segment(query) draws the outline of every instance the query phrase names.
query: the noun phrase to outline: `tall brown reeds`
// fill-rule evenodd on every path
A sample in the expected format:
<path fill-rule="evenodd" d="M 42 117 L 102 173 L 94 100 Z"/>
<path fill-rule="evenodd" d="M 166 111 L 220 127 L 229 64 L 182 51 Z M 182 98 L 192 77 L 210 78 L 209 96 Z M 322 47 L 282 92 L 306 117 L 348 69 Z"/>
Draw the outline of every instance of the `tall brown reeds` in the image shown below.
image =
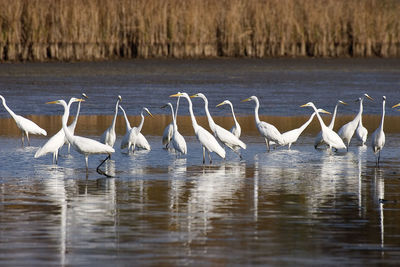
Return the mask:
<path fill-rule="evenodd" d="M 86 60 L 96 60 L 122 58 L 172 57 L 176 58 L 197 57 L 255 57 L 259 58 L 283 56 L 345 57 L 351 56 L 362 57 L 378 56 L 383 57 L 400 57 L 400 1 L 396 0 L 113 0 L 0 0 L 0 61 Z"/>

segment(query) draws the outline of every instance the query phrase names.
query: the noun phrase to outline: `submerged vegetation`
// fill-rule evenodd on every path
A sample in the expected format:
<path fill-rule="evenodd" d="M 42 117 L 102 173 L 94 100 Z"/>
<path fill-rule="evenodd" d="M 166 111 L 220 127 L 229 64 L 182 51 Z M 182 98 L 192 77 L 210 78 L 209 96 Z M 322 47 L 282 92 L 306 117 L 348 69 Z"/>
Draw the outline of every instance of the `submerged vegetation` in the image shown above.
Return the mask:
<path fill-rule="evenodd" d="M 400 1 L 393 0 L 204 0 L 68 0 L 0 0 L 0 61 L 89 60 L 100 60 L 104 59 L 166 57 L 182 58 L 215 57 L 255 57 L 260 58 L 286 56 L 339 57 L 400 57 Z"/>

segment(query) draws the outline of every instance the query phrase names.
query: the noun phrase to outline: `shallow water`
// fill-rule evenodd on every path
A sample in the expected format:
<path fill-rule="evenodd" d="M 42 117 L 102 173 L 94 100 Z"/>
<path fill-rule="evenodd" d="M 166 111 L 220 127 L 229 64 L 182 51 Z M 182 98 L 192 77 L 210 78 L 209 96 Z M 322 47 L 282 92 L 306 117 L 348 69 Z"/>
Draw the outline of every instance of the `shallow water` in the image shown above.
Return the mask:
<path fill-rule="evenodd" d="M 151 265 L 166 264 L 175 265 L 251 265 L 256 264 L 285 265 L 359 265 L 398 264 L 400 257 L 399 225 L 400 213 L 400 135 L 398 119 L 393 110 L 387 120 L 386 143 L 379 168 L 375 168 L 375 157 L 369 148 L 358 146 L 354 138 L 348 152 L 329 153 L 325 150 L 315 150 L 312 145 L 319 125 L 313 124 L 290 150 L 279 148 L 268 153 L 262 139 L 254 128 L 252 104 L 244 105 L 239 119 L 244 127 L 242 140 L 249 146 L 242 152 L 243 160 L 229 150 L 225 162 L 213 154 L 213 164 L 203 165 L 201 147 L 193 135 L 188 117 L 180 117 L 180 128 L 188 144 L 188 156 L 180 158 L 162 148 L 160 133 L 171 117 L 163 115 L 146 118 L 144 132 L 152 147 L 152 151 L 138 151 L 133 154 L 122 153 L 118 147 L 125 130 L 122 118 L 118 117 L 116 151 L 101 169 L 114 177 L 108 178 L 97 173 L 95 168 L 105 156 L 90 156 L 87 174 L 83 156 L 73 151 L 68 155 L 64 146 L 57 165 L 51 164 L 51 154 L 37 159 L 32 158 L 36 151 L 48 138 L 31 136 L 31 146 L 21 147 L 19 133 L 12 121 L 5 112 L 0 119 L 0 265 L 130 265 L 134 264 Z M 65 89 L 72 84 L 81 82 L 92 90 L 89 95 L 93 95 L 82 107 L 83 114 L 78 123 L 77 134 L 98 139 L 103 130 L 108 127 L 115 99 L 108 100 L 107 105 L 96 104 L 96 97 L 106 99 L 95 94 L 99 84 L 107 75 L 114 78 L 106 81 L 125 93 L 140 94 L 123 87 L 129 74 L 120 73 L 121 66 L 139 63 L 115 62 L 111 63 L 39 64 L 30 69 L 31 64 L 8 65 L 9 74 L 2 72 L 0 80 L 13 88 L 10 81 L 21 79 L 17 90 L 22 97 L 14 97 L 7 91 L 9 106 L 19 113 L 37 114 L 30 117 L 44 127 L 52 135 L 60 128 L 60 108 L 40 104 L 61 96 L 61 89 L 49 90 L 57 83 Z M 163 91 L 166 96 L 186 86 L 194 92 L 196 83 L 203 82 L 211 94 L 210 82 L 214 76 L 220 85 L 225 72 L 219 69 L 219 65 L 229 66 L 227 72 L 235 70 L 235 65 L 222 61 L 186 62 L 187 72 L 198 70 L 199 75 L 185 76 L 168 74 L 170 70 L 161 60 L 160 67 L 144 61 L 146 82 L 150 84 L 170 80 Z M 276 117 L 282 108 L 276 105 L 271 113 L 265 107 L 263 119 L 273 122 L 282 131 L 296 127 L 305 121 L 310 111 L 296 108 L 297 104 L 303 104 L 308 101 L 298 91 L 298 97 L 287 99 L 288 103 L 296 102 L 290 117 Z M 237 101 L 255 92 L 251 84 L 268 85 L 258 79 L 258 61 L 239 61 L 237 68 L 245 65 L 249 73 L 257 72 L 253 76 L 239 75 L 238 84 L 231 92 Z M 386 77 L 396 72 L 396 61 L 382 61 L 381 67 L 375 67 L 375 61 L 362 65 L 350 60 L 356 70 L 371 75 L 380 85 L 387 78 L 388 89 L 399 85 Z M 330 65 L 323 61 L 312 61 L 325 71 L 314 77 L 323 83 L 334 73 L 349 73 L 359 78 L 354 84 L 364 83 L 365 76 L 358 76 L 346 65 Z M 372 131 L 379 122 L 380 100 L 369 105 L 364 124 Z M 143 99 L 131 98 L 132 102 L 125 102 L 132 125 L 138 124 L 137 107 Z M 314 72 L 315 68 L 300 60 L 297 70 L 295 60 L 283 64 L 290 67 L 289 72 Z M 155 114 L 166 113 L 158 108 L 162 101 L 158 95 L 148 101 Z M 39 108 L 34 112 L 19 102 L 26 98 Z M 217 121 L 227 128 L 232 124 L 231 118 L 221 116 Z M 331 103 L 320 96 L 325 94 L 315 87 L 315 97 L 322 102 Z M 246 92 L 236 89 L 246 85 L 246 78 L 253 77 Z M 346 88 L 339 92 L 356 97 L 359 88 L 351 92 Z M 227 111 L 212 107 L 212 112 L 224 116 Z M 36 91 L 30 86 L 47 87 L 49 91 Z M 171 63 L 171 69 L 179 69 L 183 62 Z M 353 116 L 342 116 L 338 122 L 338 126 Z M 187 107 L 184 103 L 180 113 L 187 116 Z M 68 95 L 81 92 L 77 85 Z M 350 113 L 359 107 L 354 105 L 347 108 Z M 197 102 L 198 114 L 202 115 L 201 105 Z M 74 78 L 68 80 L 65 73 L 72 73 Z M 209 73 L 203 65 L 214 67 Z M 201 64 L 197 69 L 191 64 Z M 264 96 L 264 106 L 269 98 Z M 52 74 L 48 66 L 56 70 Z M 173 91 L 173 85 L 181 87 Z M 199 121 L 204 125 L 205 121 L 203 117 Z"/>

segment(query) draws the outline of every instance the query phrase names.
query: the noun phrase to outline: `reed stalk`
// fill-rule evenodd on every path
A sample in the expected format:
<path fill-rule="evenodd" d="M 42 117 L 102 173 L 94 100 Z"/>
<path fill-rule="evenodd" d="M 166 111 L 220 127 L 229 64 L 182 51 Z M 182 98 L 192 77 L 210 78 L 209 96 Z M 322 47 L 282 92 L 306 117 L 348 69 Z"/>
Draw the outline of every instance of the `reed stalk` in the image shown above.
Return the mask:
<path fill-rule="evenodd" d="M 37 61 L 60 60 L 66 61 L 115 59 L 124 58 L 161 58 L 249 57 L 255 58 L 282 57 L 400 57 L 400 1 L 394 0 L 114 0 L 0 0 L 0 61 Z"/>

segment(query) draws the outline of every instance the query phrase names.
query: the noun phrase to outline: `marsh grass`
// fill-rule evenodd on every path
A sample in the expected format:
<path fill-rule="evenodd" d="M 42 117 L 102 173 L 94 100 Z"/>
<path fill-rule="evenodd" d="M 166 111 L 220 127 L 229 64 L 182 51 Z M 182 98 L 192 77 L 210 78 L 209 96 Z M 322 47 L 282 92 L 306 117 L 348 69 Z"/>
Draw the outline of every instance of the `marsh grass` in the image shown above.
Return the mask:
<path fill-rule="evenodd" d="M 101 60 L 105 59 L 170 57 L 179 58 L 228 57 L 253 57 L 258 58 L 287 56 L 336 57 L 398 57 L 400 53 L 400 2 L 395 0 L 190 0 L 0 0 L 0 61 L 89 60 Z"/>

